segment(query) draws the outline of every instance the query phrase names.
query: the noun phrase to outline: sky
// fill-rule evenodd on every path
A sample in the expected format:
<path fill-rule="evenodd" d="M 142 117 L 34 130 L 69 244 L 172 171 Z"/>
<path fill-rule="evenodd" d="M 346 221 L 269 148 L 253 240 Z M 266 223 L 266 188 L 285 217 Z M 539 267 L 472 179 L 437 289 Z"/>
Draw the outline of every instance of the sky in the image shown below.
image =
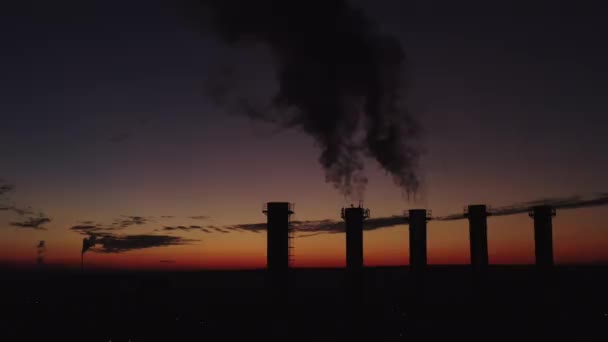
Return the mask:
<path fill-rule="evenodd" d="M 93 1 L 78 5 L 66 2 L 22 1 L 3 11 L 1 21 L 0 178 L 15 189 L 0 196 L 0 205 L 31 209 L 32 214 L 20 215 L 14 210 L 0 210 L 0 265 L 34 266 L 41 252 L 47 265 L 79 267 L 84 234 L 74 226 L 98 226 L 113 234 L 135 236 L 170 246 L 124 250 L 95 248 L 84 256 L 88 267 L 175 269 L 233 269 L 265 267 L 266 233 L 220 228 L 266 221 L 261 207 L 268 201 L 295 202 L 295 220 L 340 220 L 340 208 L 352 204 L 326 180 L 319 162 L 319 145 L 305 132 L 254 119 L 229 106 L 220 106 L 206 95 L 210 80 L 227 66 L 236 70 L 239 82 L 231 85 L 254 99 L 276 92 L 275 68 L 265 45 L 228 45 L 211 32 L 194 25 L 172 2 L 135 0 L 131 1 Z M 419 143 L 422 153 L 417 170 L 421 185 L 414 197 L 408 198 L 373 158 L 364 162 L 368 185 L 362 201 L 374 217 L 398 215 L 411 208 L 429 208 L 435 216 L 462 212 L 464 206 L 479 203 L 497 207 L 530 200 L 608 192 L 608 128 L 606 93 L 608 76 L 605 14 L 599 5 L 549 2 L 491 4 L 479 1 L 386 1 L 351 1 L 373 21 L 379 31 L 394 36 L 401 43 L 407 59 L 407 108 L 423 129 Z M 555 256 L 557 264 L 608 262 L 607 207 L 558 211 L 553 223 Z M 534 262 L 532 221 L 527 214 L 489 218 L 489 262 L 497 264 L 528 264 Z M 466 264 L 469 260 L 467 221 L 430 221 L 428 230 L 429 262 L 433 264 Z M 407 225 L 364 232 L 365 265 L 406 265 L 409 261 Z M 345 264 L 345 234 L 321 234 L 296 239 L 294 267 L 339 267 Z M 11 224 L 38 217 L 38 212 L 51 219 L 35 229 Z M 37 248 L 43 239 L 45 250 Z"/>

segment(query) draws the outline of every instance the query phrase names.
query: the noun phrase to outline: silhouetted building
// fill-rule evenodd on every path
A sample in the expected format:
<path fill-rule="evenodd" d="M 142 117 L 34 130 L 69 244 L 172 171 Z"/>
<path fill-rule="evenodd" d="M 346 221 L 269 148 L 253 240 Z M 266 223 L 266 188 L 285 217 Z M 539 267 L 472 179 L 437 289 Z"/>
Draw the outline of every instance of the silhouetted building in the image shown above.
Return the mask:
<path fill-rule="evenodd" d="M 430 220 L 430 216 L 425 209 L 413 209 L 408 211 L 409 233 L 410 263 L 410 268 L 413 270 L 420 270 L 425 268 L 427 264 L 427 221 Z"/>
<path fill-rule="evenodd" d="M 535 249 L 536 265 L 541 268 L 550 268 L 554 265 L 552 231 L 552 219 L 556 214 L 555 209 L 548 205 L 534 206 L 529 214 L 534 220 L 534 231 Z"/>
<path fill-rule="evenodd" d="M 487 217 L 489 214 L 485 205 L 469 205 L 466 212 L 466 216 L 469 220 L 470 246 L 470 252 L 471 264 L 474 269 L 485 269 L 488 264 L 488 252 L 487 229 Z"/>
<path fill-rule="evenodd" d="M 346 240 L 346 259 L 347 269 L 352 270 L 363 269 L 363 224 L 365 219 L 369 217 L 369 209 L 365 209 L 360 206 L 358 207 L 342 208 L 341 215 L 345 222 Z"/>
<path fill-rule="evenodd" d="M 286 272 L 289 268 L 290 260 L 291 239 L 290 228 L 290 216 L 294 213 L 292 204 L 285 202 L 270 202 L 265 205 L 263 212 L 267 215 L 267 266 L 268 270 L 274 273 Z"/>

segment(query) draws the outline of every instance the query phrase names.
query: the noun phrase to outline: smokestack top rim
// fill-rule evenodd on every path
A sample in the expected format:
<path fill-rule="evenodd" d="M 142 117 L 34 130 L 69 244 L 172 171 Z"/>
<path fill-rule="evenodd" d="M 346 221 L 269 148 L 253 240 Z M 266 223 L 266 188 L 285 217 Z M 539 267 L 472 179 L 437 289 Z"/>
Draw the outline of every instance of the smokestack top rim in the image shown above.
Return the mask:
<path fill-rule="evenodd" d="M 408 209 L 408 211 L 406 212 L 413 213 L 419 213 L 423 212 L 425 213 L 430 211 L 427 209 Z"/>
<path fill-rule="evenodd" d="M 488 208 L 489 207 L 485 204 L 471 204 L 466 207 L 470 210 L 471 209 L 478 209 L 478 210 L 483 208 L 484 210 Z"/>

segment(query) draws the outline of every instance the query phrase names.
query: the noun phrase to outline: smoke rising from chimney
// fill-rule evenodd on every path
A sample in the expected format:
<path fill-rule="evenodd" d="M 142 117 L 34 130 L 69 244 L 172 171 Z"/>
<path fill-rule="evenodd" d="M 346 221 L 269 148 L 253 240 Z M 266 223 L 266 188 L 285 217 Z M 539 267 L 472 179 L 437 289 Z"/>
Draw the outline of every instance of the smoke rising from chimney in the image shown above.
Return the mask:
<path fill-rule="evenodd" d="M 364 158 L 369 157 L 377 161 L 382 168 L 393 177 L 395 183 L 407 194 L 417 191 L 420 185 L 416 170 L 420 151 L 414 146 L 421 129 L 405 108 L 403 72 L 405 61 L 404 51 L 396 38 L 378 32 L 363 12 L 350 6 L 345 0 L 307 1 L 257 0 L 198 0 L 201 6 L 197 20 L 209 22 L 212 30 L 230 44 L 248 41 L 258 42 L 267 46 L 273 55 L 277 74 L 278 87 L 270 107 L 263 110 L 247 110 L 256 113 L 255 118 L 279 123 L 285 127 L 295 127 L 313 138 L 320 149 L 319 161 L 325 172 L 326 181 L 331 183 L 347 197 L 362 197 L 367 181 L 364 172 Z"/>

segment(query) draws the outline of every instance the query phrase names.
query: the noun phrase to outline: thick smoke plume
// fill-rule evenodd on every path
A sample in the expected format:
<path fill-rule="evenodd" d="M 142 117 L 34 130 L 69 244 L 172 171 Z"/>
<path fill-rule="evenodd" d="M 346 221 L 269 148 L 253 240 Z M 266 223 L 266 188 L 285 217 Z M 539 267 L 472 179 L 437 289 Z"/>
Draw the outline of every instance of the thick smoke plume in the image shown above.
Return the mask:
<path fill-rule="evenodd" d="M 273 55 L 277 74 L 278 90 L 274 95 L 270 107 L 256 111 L 255 117 L 299 129 L 314 138 L 321 150 L 319 161 L 325 172 L 326 180 L 330 182 L 346 196 L 361 196 L 368 181 L 363 172 L 365 157 L 372 157 L 393 178 L 395 183 L 408 194 L 419 189 L 419 181 L 416 171 L 420 151 L 414 146 L 420 127 L 408 113 L 404 105 L 405 84 L 403 78 L 405 59 L 404 51 L 396 38 L 377 31 L 363 12 L 352 7 L 344 0 L 307 1 L 263 0 L 198 0 L 196 9 L 201 10 L 198 20 L 205 28 L 209 27 L 228 43 L 255 42 L 265 44 Z M 248 108 L 252 104 L 241 104 Z"/>

